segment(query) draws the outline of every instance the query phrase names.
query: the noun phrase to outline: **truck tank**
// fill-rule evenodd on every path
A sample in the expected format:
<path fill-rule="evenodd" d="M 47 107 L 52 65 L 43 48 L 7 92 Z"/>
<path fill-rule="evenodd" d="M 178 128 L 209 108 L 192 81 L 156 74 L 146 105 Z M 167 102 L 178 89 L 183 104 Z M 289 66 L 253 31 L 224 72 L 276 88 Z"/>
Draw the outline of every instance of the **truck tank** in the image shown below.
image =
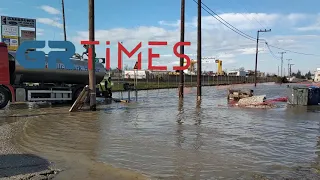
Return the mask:
<path fill-rule="evenodd" d="M 27 82 L 38 83 L 54 83 L 77 84 L 89 84 L 88 67 L 88 62 L 78 59 L 70 58 L 70 60 L 74 66 L 73 70 L 68 69 L 64 69 L 64 65 L 60 63 L 57 63 L 57 69 L 48 69 L 44 63 L 44 69 L 26 69 L 20 65 L 18 61 L 15 58 L 15 52 L 8 52 L 13 56 L 8 58 L 15 60 L 15 80 L 14 84 L 19 84 Z M 96 84 L 102 81 L 106 73 L 105 67 L 100 63 L 95 63 L 96 73 Z"/>

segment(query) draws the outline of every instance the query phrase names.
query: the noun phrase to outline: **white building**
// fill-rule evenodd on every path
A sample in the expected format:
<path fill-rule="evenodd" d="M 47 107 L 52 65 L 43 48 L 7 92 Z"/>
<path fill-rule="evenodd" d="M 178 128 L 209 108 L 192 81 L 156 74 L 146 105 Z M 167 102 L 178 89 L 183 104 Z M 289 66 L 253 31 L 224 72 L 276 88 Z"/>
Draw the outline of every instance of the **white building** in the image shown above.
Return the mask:
<path fill-rule="evenodd" d="M 317 72 L 316 70 L 314 77 L 314 82 L 320 82 L 320 68 L 317 68 Z"/>
<path fill-rule="evenodd" d="M 232 71 L 228 71 L 227 74 L 229 76 L 248 76 L 248 72 L 246 71 L 238 70 L 234 70 Z"/>
<path fill-rule="evenodd" d="M 124 71 L 124 78 L 127 79 L 136 79 L 134 78 L 141 79 L 146 79 L 146 71 L 142 70 L 131 70 L 127 71 Z"/>

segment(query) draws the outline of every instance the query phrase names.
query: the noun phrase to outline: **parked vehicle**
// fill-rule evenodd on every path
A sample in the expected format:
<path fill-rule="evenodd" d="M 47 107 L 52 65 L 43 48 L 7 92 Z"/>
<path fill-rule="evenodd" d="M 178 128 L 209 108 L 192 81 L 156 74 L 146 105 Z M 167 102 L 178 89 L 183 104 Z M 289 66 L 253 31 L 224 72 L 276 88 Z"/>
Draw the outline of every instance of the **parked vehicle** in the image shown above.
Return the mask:
<path fill-rule="evenodd" d="M 25 102 L 48 101 L 52 102 L 59 101 L 74 101 L 88 82 L 89 81 L 87 67 L 87 61 L 82 61 L 78 59 L 70 58 L 70 60 L 74 65 L 75 69 L 63 69 L 64 65 L 60 63 L 57 63 L 57 69 L 48 69 L 44 63 L 43 69 L 27 69 L 21 66 L 15 57 L 15 52 L 8 52 L 7 45 L 0 42 L 0 109 L 6 107 L 9 101 L 14 102 Z M 106 73 L 104 66 L 100 63 L 96 63 L 96 82 L 100 83 L 103 79 Z M 102 94 L 97 87 L 97 97 L 102 96 Z"/>

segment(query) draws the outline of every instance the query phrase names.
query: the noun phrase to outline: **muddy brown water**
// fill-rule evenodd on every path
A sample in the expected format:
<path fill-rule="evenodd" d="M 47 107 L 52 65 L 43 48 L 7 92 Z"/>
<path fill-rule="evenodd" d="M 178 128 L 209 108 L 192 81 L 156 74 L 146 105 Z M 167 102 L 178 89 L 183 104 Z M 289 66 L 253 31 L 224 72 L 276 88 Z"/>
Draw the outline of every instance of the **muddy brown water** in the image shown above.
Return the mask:
<path fill-rule="evenodd" d="M 149 176 L 154 179 L 260 179 L 267 178 L 276 179 L 285 177 L 303 179 L 318 179 L 318 150 L 318 144 L 320 132 L 320 109 L 316 107 L 291 107 L 279 102 L 277 109 L 243 109 L 226 106 L 226 88 L 203 87 L 203 98 L 201 104 L 196 103 L 196 88 L 186 89 L 184 101 L 179 101 L 177 97 L 177 89 L 145 91 L 138 92 L 138 101 L 127 104 L 119 103 L 100 105 L 97 112 L 86 112 L 68 113 L 69 106 L 55 107 L 44 105 L 15 105 L 1 112 L 0 125 L 18 121 L 26 121 L 14 142 L 29 153 L 40 154 L 66 169 L 79 168 L 86 162 L 82 159 L 90 159 L 100 163 L 110 164 L 116 167 L 135 170 Z M 256 94 L 262 95 L 266 94 L 269 98 L 286 96 L 286 86 L 263 84 L 254 89 Z M 120 97 L 120 93 L 114 93 L 114 97 Z M 103 170 L 95 173 L 104 174 Z M 133 93 L 131 98 L 135 99 Z"/>

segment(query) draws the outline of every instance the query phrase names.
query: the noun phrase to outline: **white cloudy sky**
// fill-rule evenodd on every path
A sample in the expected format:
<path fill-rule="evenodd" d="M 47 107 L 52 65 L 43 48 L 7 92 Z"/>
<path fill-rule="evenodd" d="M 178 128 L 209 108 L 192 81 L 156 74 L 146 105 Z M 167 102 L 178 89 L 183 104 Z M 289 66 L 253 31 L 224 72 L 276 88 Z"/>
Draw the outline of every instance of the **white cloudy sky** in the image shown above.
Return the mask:
<path fill-rule="evenodd" d="M 255 38 L 258 29 L 273 29 L 267 33 L 261 33 L 261 41 L 259 51 L 259 70 L 276 74 L 280 62 L 278 53 L 282 50 L 271 47 L 271 52 L 264 42 L 266 41 L 271 45 L 293 51 L 315 54 L 320 54 L 318 48 L 320 37 L 320 14 L 314 6 L 320 6 L 319 2 L 312 0 L 313 6 L 303 2 L 294 4 L 293 8 L 287 7 L 282 11 L 276 4 L 266 3 L 264 7 L 256 8 L 256 4 L 249 0 L 244 1 L 243 5 L 233 0 L 228 0 L 229 4 L 222 1 L 218 3 L 203 0 L 206 5 L 216 12 L 225 20 L 240 30 Z M 180 40 L 180 30 L 179 11 L 180 1 L 172 2 L 168 8 L 168 0 L 152 3 L 157 5 L 146 10 L 146 6 L 151 5 L 151 1 L 138 0 L 136 4 L 130 2 L 126 4 L 118 2 L 113 2 L 105 9 L 99 6 L 105 6 L 109 3 L 96 1 L 96 8 L 95 37 L 102 44 L 97 47 L 97 53 L 99 57 L 105 57 L 106 39 L 111 41 L 111 52 L 112 56 L 111 67 L 115 67 L 117 63 L 117 57 L 116 42 L 122 42 L 130 50 L 139 42 L 143 42 L 143 67 L 147 68 L 147 42 L 153 40 L 164 40 L 169 42 L 168 47 L 154 47 L 154 52 L 161 55 L 160 60 L 154 60 L 156 65 L 168 65 L 169 69 L 176 64 L 179 59 L 173 55 L 172 50 L 174 43 Z M 203 10 L 202 23 L 202 56 L 220 58 L 223 62 L 223 69 L 232 69 L 242 67 L 254 70 L 255 52 L 256 41 L 251 41 L 233 32 Z M 24 15 L 20 12 L 9 11 L 9 7 L 0 8 L 0 13 L 4 15 L 37 18 L 37 34 L 39 40 L 63 40 L 60 2 L 46 0 L 42 1 L 31 0 L 29 4 L 19 1 L 14 3 L 31 7 L 28 15 Z M 88 39 L 88 12 L 87 1 L 79 1 L 79 7 L 66 2 L 67 31 L 68 39 L 75 43 L 78 54 L 83 52 L 79 41 Z M 186 19 L 186 32 L 185 41 L 190 41 L 192 46 L 185 48 L 185 53 L 196 59 L 197 48 L 197 13 L 196 4 L 192 4 L 192 0 L 187 0 Z M 306 72 L 320 66 L 320 56 L 309 56 L 288 52 L 284 56 L 284 67 L 287 71 L 287 59 L 292 59 L 294 71 L 298 69 Z M 216 70 L 216 66 L 213 61 L 203 60 L 203 70 Z M 126 58 L 123 63 L 134 66 L 135 58 L 131 59 Z M 119 7 L 121 3 L 121 8 L 116 9 L 109 6 Z"/>

